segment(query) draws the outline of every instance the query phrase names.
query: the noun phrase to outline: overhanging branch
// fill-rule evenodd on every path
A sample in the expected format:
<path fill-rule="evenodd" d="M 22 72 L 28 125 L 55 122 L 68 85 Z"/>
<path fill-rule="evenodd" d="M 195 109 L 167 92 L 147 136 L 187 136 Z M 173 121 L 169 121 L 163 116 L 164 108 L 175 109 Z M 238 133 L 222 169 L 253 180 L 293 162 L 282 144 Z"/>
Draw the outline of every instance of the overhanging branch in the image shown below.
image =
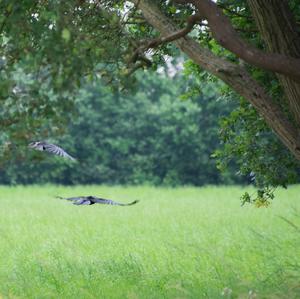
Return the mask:
<path fill-rule="evenodd" d="M 178 39 L 184 37 L 190 32 L 191 32 L 193 28 L 196 23 L 201 21 L 202 20 L 202 16 L 199 14 L 194 14 L 196 15 L 189 16 L 187 19 L 187 23 L 186 27 L 181 30 L 178 31 L 167 36 L 162 36 L 150 41 L 146 46 L 147 49 L 152 48 L 158 47 L 159 45 L 177 40 Z"/>
<path fill-rule="evenodd" d="M 233 27 L 230 21 L 223 12 L 217 5 L 217 4 L 210 0 L 174 0 L 175 2 L 183 4 L 194 4 L 199 12 L 207 21 L 214 37 L 223 47 L 235 54 L 240 58 L 252 65 L 266 70 L 282 74 L 287 76 L 300 83 L 300 59 L 276 53 L 265 53 L 264 51 L 260 50 L 244 41 Z"/>
<path fill-rule="evenodd" d="M 196 15 L 189 16 L 187 19 L 187 23 L 186 27 L 182 29 L 168 35 L 159 37 L 151 40 L 143 41 L 139 47 L 135 50 L 130 60 L 130 64 L 136 61 L 141 57 L 143 53 L 149 49 L 154 48 L 156 48 L 161 45 L 167 43 L 174 41 L 185 36 L 190 32 L 193 30 L 194 25 L 202 20 L 202 18 L 200 14 L 194 14 Z"/>

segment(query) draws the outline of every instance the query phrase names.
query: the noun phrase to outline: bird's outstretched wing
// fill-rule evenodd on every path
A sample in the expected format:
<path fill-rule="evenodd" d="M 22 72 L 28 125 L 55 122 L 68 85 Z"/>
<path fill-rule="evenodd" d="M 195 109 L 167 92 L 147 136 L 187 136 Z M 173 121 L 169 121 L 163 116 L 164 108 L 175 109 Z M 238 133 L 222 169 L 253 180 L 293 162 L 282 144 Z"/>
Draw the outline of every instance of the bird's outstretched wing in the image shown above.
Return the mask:
<path fill-rule="evenodd" d="M 43 149 L 48 152 L 52 154 L 60 156 L 75 161 L 76 159 L 74 158 L 65 151 L 60 147 L 56 145 L 47 143 L 46 142 L 43 146 Z"/>
<path fill-rule="evenodd" d="M 87 198 L 90 198 L 88 199 L 96 203 L 102 204 L 115 205 L 124 206 L 128 206 L 133 205 L 139 202 L 138 200 L 132 201 L 134 202 L 126 203 L 121 203 L 113 201 L 114 200 L 100 198 L 92 196 L 91 196 Z"/>
<path fill-rule="evenodd" d="M 74 197 L 66 198 L 58 196 L 55 197 L 57 198 L 70 201 L 76 201 L 84 199 L 84 197 Z"/>
<path fill-rule="evenodd" d="M 27 146 L 29 147 L 36 150 L 41 151 L 46 151 L 52 154 L 60 156 L 75 161 L 76 159 L 74 158 L 65 151 L 60 147 L 56 145 L 43 141 L 35 141 L 37 142 L 32 142 Z"/>
<path fill-rule="evenodd" d="M 139 202 L 140 201 L 136 200 L 130 203 L 124 204 L 126 203 L 122 203 L 116 202 L 112 200 L 100 198 L 93 196 L 81 196 L 75 197 L 65 198 L 58 196 L 57 197 L 57 198 L 73 201 L 73 204 L 78 205 L 92 205 L 96 203 L 103 204 L 113 205 L 124 206 L 128 206 L 133 205 Z"/>

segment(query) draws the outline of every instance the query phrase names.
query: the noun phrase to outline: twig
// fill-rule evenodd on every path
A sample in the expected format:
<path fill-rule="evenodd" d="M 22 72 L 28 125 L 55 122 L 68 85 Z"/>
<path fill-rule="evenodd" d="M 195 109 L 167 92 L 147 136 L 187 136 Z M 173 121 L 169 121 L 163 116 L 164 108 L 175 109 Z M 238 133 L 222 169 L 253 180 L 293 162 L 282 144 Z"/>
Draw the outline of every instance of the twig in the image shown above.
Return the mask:
<path fill-rule="evenodd" d="M 151 48 L 155 48 L 161 45 L 161 44 L 168 43 L 183 37 L 187 35 L 188 33 L 192 31 L 193 28 L 196 23 L 201 21 L 202 20 L 202 16 L 200 14 L 196 14 L 189 17 L 188 16 L 187 22 L 187 26 L 184 28 L 170 35 L 163 37 L 163 36 L 153 39 L 149 41 L 144 41 L 142 46 L 138 47 L 134 52 L 131 59 L 130 58 L 130 62 L 134 62 L 137 61 L 139 56 L 147 50 Z"/>

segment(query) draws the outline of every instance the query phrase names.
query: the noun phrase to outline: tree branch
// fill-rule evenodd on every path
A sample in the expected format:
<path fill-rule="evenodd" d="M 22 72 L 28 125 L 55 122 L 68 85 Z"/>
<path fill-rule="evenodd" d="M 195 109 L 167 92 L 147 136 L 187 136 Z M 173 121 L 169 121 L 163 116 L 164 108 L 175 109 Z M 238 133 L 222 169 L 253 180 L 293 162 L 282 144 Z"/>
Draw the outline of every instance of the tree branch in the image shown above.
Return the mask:
<path fill-rule="evenodd" d="M 218 7 L 217 4 L 210 0 L 176 0 L 176 2 L 183 4 L 193 4 L 207 21 L 214 37 L 222 46 L 250 64 L 257 67 L 285 75 L 300 83 L 300 59 L 276 53 L 266 53 L 247 43 L 241 38 L 233 27 L 229 19 L 224 14 L 221 8 Z"/>
<path fill-rule="evenodd" d="M 247 16 L 233 10 L 232 10 L 225 5 L 227 4 L 224 4 L 218 3 L 217 6 L 226 11 L 233 16 L 238 17 L 244 18 L 250 20 L 253 18 L 248 16 Z"/>
<path fill-rule="evenodd" d="M 201 15 L 199 14 L 194 14 L 196 15 L 189 16 L 187 20 L 187 24 L 186 27 L 176 32 L 164 37 L 162 36 L 155 39 L 149 42 L 146 46 L 147 49 L 151 48 L 155 48 L 164 43 L 166 43 L 174 41 L 185 36 L 190 32 L 191 32 L 195 24 L 203 19 Z"/>
<path fill-rule="evenodd" d="M 151 48 L 155 48 L 165 43 L 171 42 L 183 37 L 187 35 L 193 28 L 196 23 L 201 21 L 202 17 L 201 18 L 200 14 L 194 14 L 196 15 L 189 16 L 187 20 L 187 23 L 186 27 L 173 33 L 166 36 L 161 36 L 157 38 L 151 40 L 143 41 L 141 46 L 137 47 L 129 61 L 129 63 L 133 63 L 140 59 L 145 51 L 146 51 Z"/>

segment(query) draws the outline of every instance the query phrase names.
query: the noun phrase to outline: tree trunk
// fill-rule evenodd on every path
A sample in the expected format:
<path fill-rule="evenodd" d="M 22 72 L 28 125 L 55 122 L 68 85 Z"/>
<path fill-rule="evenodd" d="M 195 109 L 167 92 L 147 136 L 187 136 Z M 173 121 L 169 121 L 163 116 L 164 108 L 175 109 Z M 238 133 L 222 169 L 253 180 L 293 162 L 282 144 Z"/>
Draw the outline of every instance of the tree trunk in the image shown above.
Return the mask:
<path fill-rule="evenodd" d="M 253 105 L 269 126 L 277 135 L 282 142 L 299 161 L 300 159 L 300 137 L 296 128 L 286 117 L 279 107 L 266 92 L 260 84 L 249 75 L 245 68 L 232 63 L 213 54 L 208 50 L 202 47 L 195 41 L 187 36 L 174 41 L 175 45 L 190 57 L 193 61 L 204 69 L 221 79 Z M 153 2 L 148 0 L 130 0 L 140 8 L 147 22 L 150 24 L 164 36 L 174 34 L 178 29 L 169 18 L 165 16 Z"/>
<path fill-rule="evenodd" d="M 288 5 L 288 1 L 284 0 L 248 0 L 248 4 L 260 33 L 268 49 L 272 53 L 279 53 L 296 58 L 300 58 L 300 37 L 298 32 L 296 23 Z M 277 74 L 279 80 L 282 87 L 283 87 L 290 110 L 296 122 L 298 127 L 300 127 L 300 84 L 285 76 Z"/>

